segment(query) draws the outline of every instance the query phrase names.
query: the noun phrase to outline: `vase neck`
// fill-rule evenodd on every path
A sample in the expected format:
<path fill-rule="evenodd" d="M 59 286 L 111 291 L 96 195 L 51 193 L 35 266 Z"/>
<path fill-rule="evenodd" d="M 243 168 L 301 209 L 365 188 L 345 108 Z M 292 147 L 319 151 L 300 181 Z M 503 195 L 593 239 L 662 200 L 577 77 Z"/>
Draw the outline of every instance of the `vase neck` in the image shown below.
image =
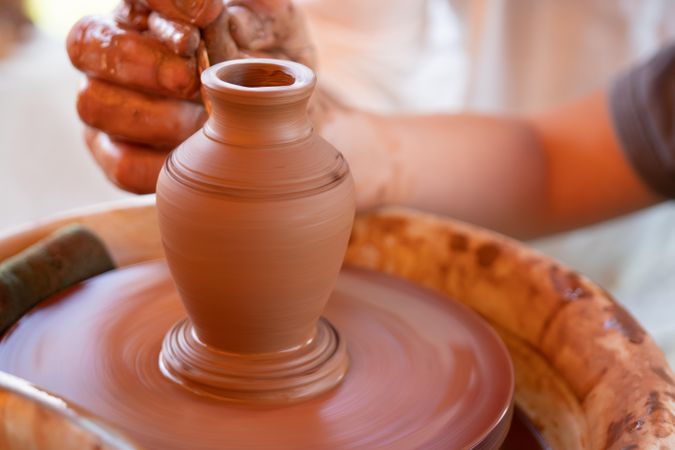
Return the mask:
<path fill-rule="evenodd" d="M 222 64 L 216 70 L 203 72 L 202 79 L 212 110 L 204 129 L 205 134 L 212 139 L 232 145 L 243 146 L 253 146 L 281 144 L 304 139 L 312 133 L 312 126 L 307 114 L 307 105 L 315 84 L 315 77 L 311 70 L 299 64 L 287 61 L 264 59 L 233 60 Z"/>
<path fill-rule="evenodd" d="M 312 126 L 306 113 L 307 101 L 297 102 L 292 104 L 261 106 L 242 105 L 221 100 L 212 101 L 213 108 L 210 116 L 204 127 L 204 131 L 209 138 L 232 145 L 241 146 L 275 145 L 301 140 L 309 136 L 312 131 Z"/>

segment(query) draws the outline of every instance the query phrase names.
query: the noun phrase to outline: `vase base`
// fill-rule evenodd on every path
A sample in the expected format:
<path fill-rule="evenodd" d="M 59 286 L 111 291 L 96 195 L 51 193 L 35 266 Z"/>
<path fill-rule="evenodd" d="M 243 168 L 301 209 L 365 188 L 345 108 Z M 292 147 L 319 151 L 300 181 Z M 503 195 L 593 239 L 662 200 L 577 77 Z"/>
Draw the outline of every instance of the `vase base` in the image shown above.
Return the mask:
<path fill-rule="evenodd" d="M 345 344 L 334 327 L 325 318 L 318 320 L 315 336 L 303 346 L 286 351 L 258 354 L 241 354 L 225 352 L 213 348 L 200 341 L 189 319 L 180 320 L 165 336 L 159 358 L 161 371 L 168 378 L 194 393 L 226 400 L 250 403 L 284 404 L 313 397 L 333 388 L 343 379 L 348 367 L 348 358 Z"/>

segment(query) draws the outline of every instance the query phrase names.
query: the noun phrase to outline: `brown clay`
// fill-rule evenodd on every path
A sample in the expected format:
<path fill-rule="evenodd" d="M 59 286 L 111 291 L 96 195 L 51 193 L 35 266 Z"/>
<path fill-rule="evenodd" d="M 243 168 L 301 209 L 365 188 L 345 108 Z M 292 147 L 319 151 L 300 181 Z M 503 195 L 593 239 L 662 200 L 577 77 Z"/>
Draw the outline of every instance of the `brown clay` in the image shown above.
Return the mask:
<path fill-rule="evenodd" d="M 208 57 L 211 63 L 214 64 L 228 60 L 240 58 L 241 56 L 239 49 L 229 31 L 230 27 L 230 16 L 225 9 L 217 19 L 202 31 L 203 40 L 208 51 Z"/>
<path fill-rule="evenodd" d="M 141 450 L 140 446 L 92 415 L 72 404 L 21 379 L 5 373 L 0 373 L 0 448 L 8 450 Z"/>
<path fill-rule="evenodd" d="M 136 0 L 125 0 L 120 2 L 113 12 L 113 15 L 116 22 L 121 28 L 132 29 L 138 31 L 144 31 L 148 29 L 148 18 L 151 11 L 147 6 Z"/>
<path fill-rule="evenodd" d="M 67 48 L 72 64 L 87 75 L 129 87 L 162 95 L 168 95 L 184 98 L 194 98 L 198 90 L 199 81 L 195 56 L 184 58 L 175 54 L 152 35 L 122 28 L 112 18 L 92 16 L 83 18 L 74 25 L 67 38 Z"/>
<path fill-rule="evenodd" d="M 509 426 L 513 373 L 506 349 L 494 333 L 475 313 L 455 302 L 401 280 L 370 271 L 343 269 L 324 314 L 347 341 L 352 367 L 340 386 L 315 398 L 281 407 L 243 405 L 193 394 L 164 377 L 156 364 L 166 330 L 185 313 L 164 261 L 140 264 L 100 275 L 50 301 L 28 314 L 0 343 L 0 369 L 24 378 L 84 407 L 125 432 L 149 449 L 312 448 L 465 449 L 480 443 L 480 449 L 497 449 Z M 240 384 L 251 386 L 246 379 Z"/>
<path fill-rule="evenodd" d="M 192 25 L 168 20 L 156 12 L 152 12 L 149 16 L 148 21 L 148 26 L 151 33 L 156 36 L 170 48 L 176 54 L 187 57 L 192 56 L 197 49 L 199 43 L 200 37 L 199 29 Z"/>
<path fill-rule="evenodd" d="M 147 174 L 158 174 L 170 149 L 156 149 L 148 146 L 115 140 L 105 133 L 87 126 L 84 131 L 84 137 L 90 152 L 97 162 L 103 169 L 109 180 L 121 188 L 137 194 L 146 194 L 155 191 L 156 182 L 154 177 L 147 176 Z"/>
<path fill-rule="evenodd" d="M 111 83 L 93 78 L 88 78 L 82 85 L 78 94 L 77 109 L 80 117 L 87 125 L 104 131 L 112 137 L 117 137 L 134 142 L 161 148 L 174 148 L 199 129 L 206 119 L 204 108 L 198 103 L 149 94 L 115 85 Z"/>
<path fill-rule="evenodd" d="M 198 27 L 204 27 L 217 18 L 220 13 L 223 9 L 224 2 L 221 0 L 144 0 L 152 10 L 161 12 L 166 18 L 177 21 L 192 24 Z"/>
<path fill-rule="evenodd" d="M 196 133 L 170 155 L 157 183 L 157 204 L 159 224 L 168 263 L 191 321 L 177 324 L 166 338 L 161 357 L 164 374 L 197 393 L 248 401 L 284 401 L 315 395 L 338 384 L 348 367 L 344 343 L 329 322 L 319 320 L 342 263 L 354 215 L 353 185 L 347 164 L 340 153 L 313 132 L 305 110 L 316 80 L 312 71 L 301 64 L 277 60 L 253 59 L 224 62 L 206 70 L 201 77 L 213 110 L 202 131 Z"/>

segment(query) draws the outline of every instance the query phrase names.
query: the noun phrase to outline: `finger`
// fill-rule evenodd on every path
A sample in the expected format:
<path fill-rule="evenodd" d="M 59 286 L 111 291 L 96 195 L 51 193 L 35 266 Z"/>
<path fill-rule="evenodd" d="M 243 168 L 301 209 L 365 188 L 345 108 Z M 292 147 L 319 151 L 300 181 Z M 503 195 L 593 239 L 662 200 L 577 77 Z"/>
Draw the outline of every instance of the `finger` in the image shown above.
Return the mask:
<path fill-rule="evenodd" d="M 184 58 L 175 54 L 152 35 L 131 30 L 124 30 L 109 18 L 92 16 L 81 19 L 71 30 L 67 39 L 67 50 L 73 65 L 88 75 L 126 86 L 155 93 L 183 98 L 195 98 L 199 85 L 199 77 L 195 57 Z"/>
<path fill-rule="evenodd" d="M 159 13 L 166 18 L 191 24 L 202 29 L 217 18 L 223 8 L 223 0 L 146 0 L 146 2 L 151 9 Z"/>
<path fill-rule="evenodd" d="M 207 27 L 203 31 L 204 40 L 208 51 L 209 60 L 212 65 L 220 62 L 240 58 L 239 50 L 235 42 L 230 33 L 230 17 L 224 9 L 219 17 Z"/>
<path fill-rule="evenodd" d="M 116 141 L 98 130 L 87 128 L 85 132 L 85 140 L 90 151 L 97 163 L 102 169 L 110 181 L 122 189 L 137 194 L 146 194 L 155 192 L 157 178 L 167 155 L 169 151 L 160 151 L 142 146 Z"/>
<path fill-rule="evenodd" d="M 281 43 L 281 47 L 290 59 L 303 64 L 311 68 L 316 69 L 317 61 L 316 51 L 309 34 L 306 20 L 301 10 L 290 5 L 288 11 L 287 18 L 287 25 L 288 31 L 285 37 Z"/>
<path fill-rule="evenodd" d="M 125 0 L 120 2 L 113 13 L 115 20 L 120 27 L 140 31 L 144 31 L 148 29 L 148 16 L 150 13 L 150 8 L 135 0 Z"/>
<path fill-rule="evenodd" d="M 149 17 L 148 22 L 148 26 L 150 33 L 156 37 L 177 55 L 188 57 L 193 55 L 197 49 L 200 39 L 199 29 L 193 25 L 188 24 L 167 19 L 156 12 L 152 12 Z"/>
<path fill-rule="evenodd" d="M 114 137 L 155 147 L 175 147 L 199 129 L 207 118 L 204 109 L 199 103 L 147 94 L 124 88 L 101 80 L 87 79 L 78 93 L 77 110 L 82 120 L 88 125 L 101 130 Z"/>
<path fill-rule="evenodd" d="M 311 68 L 316 67 L 316 57 L 315 50 L 311 43 L 302 12 L 288 1 L 235 0 L 228 2 L 227 9 L 230 19 L 230 32 L 238 47 L 249 52 L 272 51 L 284 55 L 284 59 L 289 59 L 306 65 Z"/>
<path fill-rule="evenodd" d="M 276 37 L 274 31 L 273 22 L 269 20 L 245 6 L 239 5 L 228 6 L 227 12 L 230 17 L 230 32 L 238 47 L 249 50 L 263 50 L 275 46 L 276 42 Z"/>

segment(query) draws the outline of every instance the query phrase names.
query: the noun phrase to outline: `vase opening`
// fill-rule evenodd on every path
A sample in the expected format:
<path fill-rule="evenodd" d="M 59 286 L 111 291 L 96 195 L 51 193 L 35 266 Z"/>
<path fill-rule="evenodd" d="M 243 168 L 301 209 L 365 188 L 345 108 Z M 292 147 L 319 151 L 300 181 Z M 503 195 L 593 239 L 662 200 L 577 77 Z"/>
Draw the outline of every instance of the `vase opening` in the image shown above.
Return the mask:
<path fill-rule="evenodd" d="M 223 67 L 217 74 L 218 78 L 227 83 L 248 88 L 259 88 L 283 86 L 290 86 L 294 84 L 296 80 L 292 73 L 289 73 L 288 69 L 277 64 L 267 63 L 250 63 Z"/>
<path fill-rule="evenodd" d="M 307 100 L 311 94 L 316 80 L 313 71 L 305 66 L 291 61 L 270 59 L 241 59 L 224 62 L 210 68 L 202 73 L 202 82 L 211 96 L 218 96 L 229 102 L 250 101 L 242 99 L 264 98 L 264 102 L 268 105 L 276 103 L 274 98 L 282 100 L 281 104 L 301 100 Z M 305 110 L 304 104 L 300 109 Z"/>

